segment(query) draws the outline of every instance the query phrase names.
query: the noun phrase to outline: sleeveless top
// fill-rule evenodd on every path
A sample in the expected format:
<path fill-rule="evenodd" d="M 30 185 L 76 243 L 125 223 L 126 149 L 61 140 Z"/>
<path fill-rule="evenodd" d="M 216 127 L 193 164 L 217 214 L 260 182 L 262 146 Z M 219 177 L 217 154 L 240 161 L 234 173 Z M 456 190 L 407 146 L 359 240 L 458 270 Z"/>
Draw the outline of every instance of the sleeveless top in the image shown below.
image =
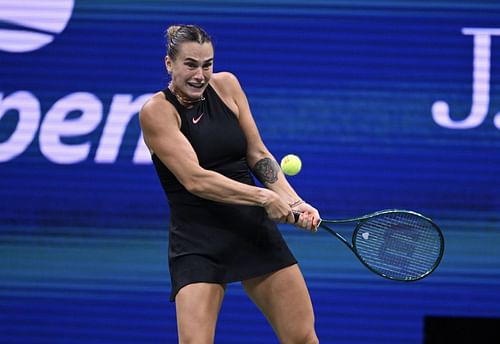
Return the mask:
<path fill-rule="evenodd" d="M 206 282 L 223 284 L 260 276 L 296 263 L 296 261 L 285 242 L 275 223 L 270 220 L 262 207 L 223 203 L 204 199 L 188 192 L 172 173 L 154 153 L 152 157 L 159 179 L 167 197 L 170 209 L 169 248 L 169 269 L 172 286 L 170 300 L 174 300 L 177 293 L 182 287 L 191 283 Z M 181 131 L 191 144 L 203 168 L 215 171 L 227 177 L 249 185 L 255 185 L 246 160 L 247 142 L 236 115 L 228 108 L 209 84 L 204 93 L 204 99 L 188 109 L 181 104 L 168 88 L 163 91 L 167 100 L 175 106 L 181 118 Z"/>
<path fill-rule="evenodd" d="M 236 116 L 223 102 L 209 84 L 204 93 L 204 100 L 194 104 L 192 108 L 185 108 L 168 88 L 162 91 L 165 95 L 166 99 L 174 105 L 181 118 L 181 131 L 188 139 L 197 155 L 201 167 L 220 173 L 229 178 L 249 183 L 252 177 L 249 173 L 246 155 L 247 143 Z M 194 202 L 201 201 L 197 197 L 189 193 L 154 153 L 153 161 L 163 188 L 169 199 L 180 198 L 185 202 Z"/>

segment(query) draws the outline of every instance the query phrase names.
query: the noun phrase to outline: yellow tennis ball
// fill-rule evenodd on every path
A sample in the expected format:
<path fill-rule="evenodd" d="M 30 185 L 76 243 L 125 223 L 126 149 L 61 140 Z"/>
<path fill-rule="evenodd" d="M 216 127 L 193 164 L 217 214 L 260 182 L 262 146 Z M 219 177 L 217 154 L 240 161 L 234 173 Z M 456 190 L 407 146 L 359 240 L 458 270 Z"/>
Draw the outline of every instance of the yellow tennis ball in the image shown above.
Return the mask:
<path fill-rule="evenodd" d="M 282 170 L 286 175 L 293 176 L 299 173 L 301 169 L 302 165 L 302 163 L 299 157 L 295 155 L 291 154 L 287 154 L 289 155 L 284 156 L 282 160 L 280 165 Z"/>

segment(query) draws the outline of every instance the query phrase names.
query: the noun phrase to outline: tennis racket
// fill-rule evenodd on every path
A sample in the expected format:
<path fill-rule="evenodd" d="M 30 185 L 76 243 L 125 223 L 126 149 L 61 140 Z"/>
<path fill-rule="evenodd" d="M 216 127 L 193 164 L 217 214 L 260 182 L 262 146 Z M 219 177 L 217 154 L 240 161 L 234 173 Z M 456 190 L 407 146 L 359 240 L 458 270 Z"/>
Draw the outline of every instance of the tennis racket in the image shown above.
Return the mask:
<path fill-rule="evenodd" d="M 347 246 L 368 269 L 380 276 L 392 280 L 409 282 L 419 280 L 429 275 L 438 267 L 444 252 L 444 237 L 439 227 L 430 219 L 416 212 L 405 210 L 392 209 L 380 211 L 360 217 L 340 220 L 321 220 L 319 227 L 336 237 Z M 351 243 L 330 227 L 334 225 L 348 223 L 356 223 L 352 236 Z M 294 213 L 296 221 L 301 213 Z"/>

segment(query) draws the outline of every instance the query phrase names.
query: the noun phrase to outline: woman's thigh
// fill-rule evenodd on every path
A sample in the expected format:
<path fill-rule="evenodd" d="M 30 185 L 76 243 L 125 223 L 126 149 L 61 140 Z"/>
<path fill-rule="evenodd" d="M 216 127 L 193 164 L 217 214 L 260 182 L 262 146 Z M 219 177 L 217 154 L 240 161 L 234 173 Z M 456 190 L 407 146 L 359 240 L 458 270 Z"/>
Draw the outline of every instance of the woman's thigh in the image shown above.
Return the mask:
<path fill-rule="evenodd" d="M 288 267 L 263 276 L 243 281 L 243 286 L 245 290 L 254 303 L 259 307 L 270 323 L 282 343 L 299 343 L 301 344 L 318 342 L 314 327 L 314 314 L 310 296 L 303 277 L 298 265 L 293 265 Z"/>
<path fill-rule="evenodd" d="M 225 286 L 223 285 L 211 283 L 192 283 L 180 289 L 175 298 L 177 323 L 179 339 L 179 343 L 213 343 L 217 319 L 224 296 Z"/>

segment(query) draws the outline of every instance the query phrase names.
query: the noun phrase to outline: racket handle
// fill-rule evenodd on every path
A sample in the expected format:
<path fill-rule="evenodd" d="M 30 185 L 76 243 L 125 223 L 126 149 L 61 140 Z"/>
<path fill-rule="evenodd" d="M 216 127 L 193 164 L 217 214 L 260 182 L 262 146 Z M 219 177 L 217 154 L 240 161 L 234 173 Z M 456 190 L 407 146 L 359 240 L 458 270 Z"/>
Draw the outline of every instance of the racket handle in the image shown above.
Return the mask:
<path fill-rule="evenodd" d="M 294 222 L 297 223 L 299 219 L 301 213 L 299 212 L 293 211 L 294 218 Z M 315 233 L 320 226 L 322 221 L 322 220 L 320 219 L 319 223 L 317 225 L 314 229 Z"/>

